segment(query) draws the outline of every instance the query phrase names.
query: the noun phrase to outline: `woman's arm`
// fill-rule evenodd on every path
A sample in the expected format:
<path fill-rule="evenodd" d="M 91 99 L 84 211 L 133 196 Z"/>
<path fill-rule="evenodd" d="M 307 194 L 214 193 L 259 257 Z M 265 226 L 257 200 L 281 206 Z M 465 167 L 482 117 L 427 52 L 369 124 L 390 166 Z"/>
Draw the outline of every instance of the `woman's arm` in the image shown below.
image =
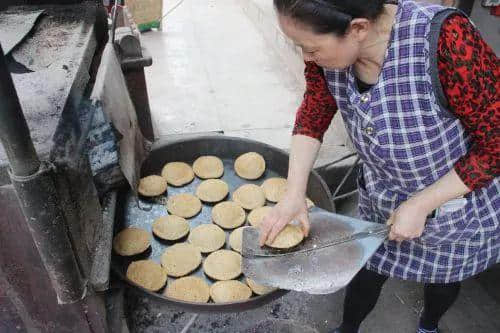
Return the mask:
<path fill-rule="evenodd" d="M 336 102 L 328 89 L 326 80 L 324 76 L 323 69 L 313 62 L 307 62 L 304 73 L 306 81 L 306 89 L 302 103 L 297 112 L 293 131 L 292 135 L 304 135 L 318 140 L 322 142 L 324 134 L 328 128 L 337 110 Z"/>
<path fill-rule="evenodd" d="M 287 192 L 297 195 L 305 196 L 309 175 L 312 169 L 318 153 L 321 143 L 316 139 L 302 135 L 294 135 L 292 138 L 291 151 L 290 151 L 287 187 Z"/>
<path fill-rule="evenodd" d="M 305 70 L 305 76 L 307 85 L 302 104 L 297 113 L 293 133 L 289 163 L 287 192 L 280 201 L 263 220 L 260 226 L 260 239 L 261 245 L 272 242 L 281 230 L 294 219 L 298 220 L 302 225 L 304 233 L 307 237 L 309 230 L 309 224 L 305 196 L 309 175 L 314 164 L 324 134 L 328 128 L 336 110 L 336 104 L 328 89 L 322 69 L 312 62 L 307 62 Z"/>
<path fill-rule="evenodd" d="M 493 179 L 499 176 L 500 162 L 500 101 L 499 97 L 500 85 L 498 79 L 500 75 L 498 59 L 492 50 L 484 41 L 468 19 L 460 15 L 449 16 L 442 26 L 438 47 L 438 59 L 439 77 L 450 106 L 450 111 L 460 119 L 473 141 L 471 148 L 446 175 L 399 206 L 388 220 L 388 224 L 393 224 L 389 238 L 398 241 L 420 237 L 423 231 L 428 214 L 448 201 L 485 186 Z"/>
<path fill-rule="evenodd" d="M 454 167 L 457 174 L 467 187 L 473 190 L 486 186 L 489 182 L 500 174 L 500 67 L 499 60 L 493 51 L 466 17 L 457 14 L 449 17 L 442 25 L 438 47 L 438 60 L 439 78 L 448 101 L 450 110 L 463 124 L 467 132 L 471 135 L 473 143 L 468 153 L 459 160 Z"/>

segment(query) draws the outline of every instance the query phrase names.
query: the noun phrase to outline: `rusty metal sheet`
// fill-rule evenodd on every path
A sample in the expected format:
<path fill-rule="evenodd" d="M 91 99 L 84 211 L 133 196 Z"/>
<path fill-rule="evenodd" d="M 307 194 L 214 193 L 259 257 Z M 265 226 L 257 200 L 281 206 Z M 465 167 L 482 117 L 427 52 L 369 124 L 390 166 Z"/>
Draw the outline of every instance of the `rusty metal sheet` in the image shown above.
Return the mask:
<path fill-rule="evenodd" d="M 102 55 L 101 65 L 96 78 L 96 82 L 93 90 L 91 96 L 92 103 L 97 107 L 101 106 L 106 116 L 113 125 L 118 142 L 119 162 L 121 170 L 134 192 L 137 193 L 137 188 L 140 177 L 140 170 L 142 163 L 148 155 L 150 148 L 150 143 L 143 136 L 140 129 L 134 106 L 129 95 L 126 84 L 116 52 L 111 44 L 107 44 Z"/>

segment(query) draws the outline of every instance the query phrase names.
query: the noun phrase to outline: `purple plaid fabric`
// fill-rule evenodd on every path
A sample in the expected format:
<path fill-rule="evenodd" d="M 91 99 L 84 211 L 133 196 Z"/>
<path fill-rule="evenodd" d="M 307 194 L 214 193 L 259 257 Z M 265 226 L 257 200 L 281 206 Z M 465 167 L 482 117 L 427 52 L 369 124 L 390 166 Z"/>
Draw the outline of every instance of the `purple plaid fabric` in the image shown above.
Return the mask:
<path fill-rule="evenodd" d="M 324 70 L 330 91 L 336 100 L 350 136 L 363 162 L 363 167 L 359 179 L 360 203 L 360 214 L 363 218 L 379 223 L 385 223 L 394 209 L 416 192 L 432 184 L 452 169 L 456 161 L 467 152 L 471 142 L 460 121 L 440 105 L 432 86 L 430 59 L 429 34 L 432 18 L 445 8 L 434 5 L 426 5 L 404 0 L 400 2 L 385 61 L 378 81 L 367 93 L 359 94 L 352 67 L 345 70 Z M 384 242 L 367 264 L 367 268 L 385 275 L 422 282 L 441 283 L 460 281 L 475 274 L 500 261 L 500 228 L 499 224 L 500 200 L 500 182 L 497 178 L 486 187 L 466 195 L 463 206 L 428 219 L 423 235 L 417 239 L 400 243 L 389 241 Z"/>

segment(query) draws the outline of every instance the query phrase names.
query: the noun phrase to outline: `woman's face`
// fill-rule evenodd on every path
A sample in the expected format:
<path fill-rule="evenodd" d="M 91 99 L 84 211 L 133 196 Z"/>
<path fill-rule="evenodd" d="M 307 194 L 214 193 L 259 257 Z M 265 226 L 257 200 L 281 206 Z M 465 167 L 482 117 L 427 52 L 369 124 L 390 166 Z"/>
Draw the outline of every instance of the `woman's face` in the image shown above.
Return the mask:
<path fill-rule="evenodd" d="M 340 37 L 333 33 L 323 34 L 318 34 L 312 31 L 312 29 L 288 16 L 278 15 L 279 23 L 282 30 L 294 43 L 302 49 L 304 61 L 310 61 L 314 62 L 321 67 L 331 69 L 343 69 L 355 63 L 359 55 L 360 47 L 360 39 L 359 33 L 353 32 L 350 28 L 346 35 Z"/>

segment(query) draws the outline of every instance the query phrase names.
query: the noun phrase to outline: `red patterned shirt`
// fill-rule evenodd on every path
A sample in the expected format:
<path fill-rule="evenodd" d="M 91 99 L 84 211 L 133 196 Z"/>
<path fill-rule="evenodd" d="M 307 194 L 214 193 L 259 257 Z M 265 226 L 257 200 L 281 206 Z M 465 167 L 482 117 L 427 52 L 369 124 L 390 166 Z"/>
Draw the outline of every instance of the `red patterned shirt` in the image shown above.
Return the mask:
<path fill-rule="evenodd" d="M 442 24 L 438 46 L 438 60 L 439 78 L 449 103 L 449 108 L 460 120 L 473 139 L 473 144 L 469 152 L 455 164 L 455 170 L 464 183 L 472 190 L 483 187 L 494 178 L 500 175 L 500 100 L 499 96 L 500 86 L 500 63 L 493 50 L 489 47 L 466 17 L 459 15 L 452 15 Z M 299 134 L 312 137 L 321 141 L 325 132 L 328 128 L 337 109 L 336 103 L 329 91 L 322 69 L 313 62 L 308 62 L 305 69 L 306 85 L 306 90 L 302 104 L 297 113 L 293 134 Z"/>

